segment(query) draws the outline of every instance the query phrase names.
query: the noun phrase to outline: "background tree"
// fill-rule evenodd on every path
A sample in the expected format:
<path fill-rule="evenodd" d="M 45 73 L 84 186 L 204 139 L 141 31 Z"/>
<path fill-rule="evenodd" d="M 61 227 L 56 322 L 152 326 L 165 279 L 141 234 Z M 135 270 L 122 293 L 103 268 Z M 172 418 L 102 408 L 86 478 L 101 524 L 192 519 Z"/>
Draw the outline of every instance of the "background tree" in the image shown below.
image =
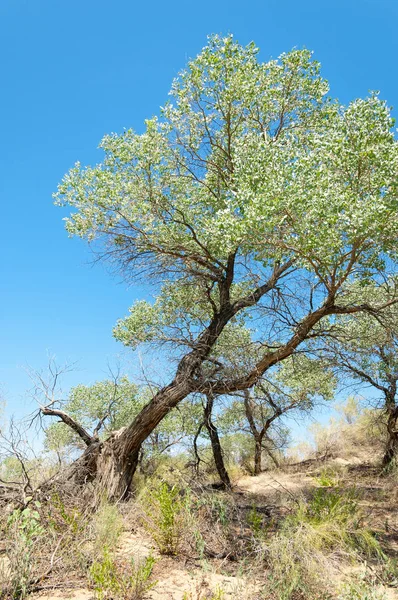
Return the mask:
<path fill-rule="evenodd" d="M 374 407 L 385 421 L 386 437 L 387 441 L 382 463 L 387 466 L 398 454 L 398 397 L 397 393 L 398 377 L 398 310 L 394 304 L 381 315 L 361 314 L 354 319 L 349 316 L 340 317 L 331 327 L 329 334 L 326 340 L 326 353 L 331 363 L 346 379 L 346 384 L 360 383 L 361 388 L 366 387 L 376 392 L 376 397 L 371 400 Z M 395 293 L 395 288 L 391 291 L 391 283 L 387 282 L 384 288 L 367 290 L 370 296 L 382 295 L 385 300 Z"/>
<path fill-rule="evenodd" d="M 86 238 L 129 279 L 144 276 L 153 283 L 155 301 L 138 301 L 115 329 L 115 337 L 131 348 L 143 343 L 165 348 L 178 363 L 171 382 L 160 389 L 118 438 L 111 439 L 79 462 L 77 473 L 89 469 L 91 478 L 96 477 L 111 497 L 120 498 L 128 494 L 142 443 L 170 411 L 192 392 L 224 394 L 253 387 L 271 367 L 292 355 L 326 316 L 382 309 L 384 304 L 369 305 L 359 294 L 352 298 L 347 284 L 354 279 L 379 281 L 378 275 L 396 267 L 398 153 L 389 108 L 375 94 L 344 107 L 327 98 L 328 86 L 308 50 L 294 50 L 268 62 L 260 63 L 254 43 L 243 48 L 231 37 L 212 36 L 208 44 L 172 84 L 171 97 L 158 118 L 147 120 L 142 135 L 129 131 L 103 138 L 104 162 L 94 167 L 82 168 L 79 163 L 64 177 L 55 200 L 74 209 L 66 224 L 69 234 Z M 240 374 L 224 373 L 217 361 L 217 348 L 233 321 L 247 322 L 255 317 L 256 359 Z"/>
<path fill-rule="evenodd" d="M 210 442 L 211 450 L 215 468 L 220 478 L 220 484 L 213 484 L 221 489 L 227 489 L 231 488 L 231 481 L 224 459 L 224 454 L 217 425 L 213 413 L 216 399 L 211 392 L 205 395 L 199 396 L 198 399 L 201 405 L 201 411 L 196 417 L 195 433 L 192 439 L 192 448 L 194 456 L 194 460 L 193 464 L 196 474 L 199 475 L 200 465 L 203 460 L 200 454 L 199 445 L 205 431 Z M 199 406 L 197 401 L 196 406 Z"/>
<path fill-rule="evenodd" d="M 277 467 L 279 450 L 287 444 L 288 432 L 282 418 L 288 414 L 292 416 L 311 411 L 322 402 L 332 400 L 335 387 L 335 379 L 330 369 L 324 361 L 312 358 L 302 354 L 296 354 L 269 371 L 266 378 L 261 379 L 252 390 L 245 390 L 243 394 L 243 403 L 240 398 L 226 407 L 220 419 L 230 428 L 249 433 L 254 439 L 254 463 L 253 474 L 258 475 L 262 470 L 262 456 L 265 451 Z"/>

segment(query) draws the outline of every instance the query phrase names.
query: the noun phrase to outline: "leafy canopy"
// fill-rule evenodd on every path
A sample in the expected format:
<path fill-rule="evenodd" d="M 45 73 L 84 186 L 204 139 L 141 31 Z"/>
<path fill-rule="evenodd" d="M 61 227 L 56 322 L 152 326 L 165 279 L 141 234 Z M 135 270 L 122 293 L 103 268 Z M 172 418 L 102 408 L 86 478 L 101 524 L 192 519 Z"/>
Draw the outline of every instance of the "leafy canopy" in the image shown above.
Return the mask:
<path fill-rule="evenodd" d="M 229 37 L 212 36 L 204 49 L 173 82 L 169 100 L 158 116 L 146 121 L 143 134 L 130 130 L 105 136 L 100 145 L 105 155 L 102 164 L 84 168 L 78 163 L 67 173 L 56 195 L 56 203 L 70 206 L 74 211 L 66 221 L 67 232 L 99 243 L 103 253 L 117 262 L 126 276 L 153 275 L 165 283 L 153 304 L 143 300 L 134 305 L 128 317 L 117 325 L 114 335 L 124 343 L 135 347 L 138 343 L 172 341 L 189 346 L 223 304 L 225 284 L 234 263 L 230 293 L 234 301 L 258 288 L 276 265 L 291 262 L 303 286 L 312 291 L 310 301 L 321 303 L 326 294 L 342 295 L 347 280 L 377 279 L 378 273 L 394 266 L 398 228 L 397 210 L 398 152 L 389 108 L 375 93 L 344 106 L 327 97 L 328 85 L 308 50 L 293 50 L 265 63 L 258 60 L 258 48 L 252 43 L 244 47 Z M 298 302 L 289 311 L 301 311 Z"/>

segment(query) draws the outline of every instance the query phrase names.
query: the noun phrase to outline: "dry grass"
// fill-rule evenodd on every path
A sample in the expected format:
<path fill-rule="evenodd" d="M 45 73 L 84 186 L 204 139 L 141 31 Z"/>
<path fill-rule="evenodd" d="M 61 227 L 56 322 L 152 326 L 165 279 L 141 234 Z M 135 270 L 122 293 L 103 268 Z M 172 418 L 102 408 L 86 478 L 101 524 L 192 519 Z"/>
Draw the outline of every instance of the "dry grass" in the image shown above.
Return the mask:
<path fill-rule="evenodd" d="M 109 598 L 133 593 L 138 570 L 152 553 L 155 560 L 147 577 L 137 577 L 143 584 L 137 593 L 149 600 L 330 600 L 381 600 L 381 593 L 394 594 L 394 585 L 398 585 L 398 569 L 395 559 L 398 555 L 397 471 L 392 468 L 388 474 L 373 466 L 311 461 L 302 465 L 239 480 L 233 493 L 215 491 L 206 486 L 189 485 L 186 474 L 173 472 L 173 485 L 168 485 L 163 478 L 154 477 L 142 487 L 140 495 L 125 505 L 113 506 L 103 503 L 95 513 L 78 499 L 54 496 L 37 508 L 38 524 L 45 532 L 35 532 L 29 561 L 31 588 L 44 590 L 54 586 L 66 590 L 87 588 L 86 597 Z M 3 557 L 12 557 L 13 538 L 3 524 Z M 108 592 L 115 574 L 128 582 L 128 591 Z M 3 587 L 3 598 L 23 598 L 23 593 Z M 14 562 L 10 568 L 21 575 L 21 568 Z M 366 574 L 358 579 L 358 567 Z M 101 579 L 110 576 L 110 583 Z M 137 560 L 131 565 L 132 556 Z"/>

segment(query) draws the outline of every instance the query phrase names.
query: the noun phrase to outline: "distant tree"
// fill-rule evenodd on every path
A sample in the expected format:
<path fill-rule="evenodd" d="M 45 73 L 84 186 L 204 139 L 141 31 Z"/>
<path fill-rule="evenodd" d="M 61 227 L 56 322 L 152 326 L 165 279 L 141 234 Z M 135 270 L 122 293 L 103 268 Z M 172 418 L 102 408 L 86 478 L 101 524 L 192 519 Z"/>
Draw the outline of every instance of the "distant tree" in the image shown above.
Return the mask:
<path fill-rule="evenodd" d="M 355 382 L 376 392 L 376 396 L 373 400 L 373 407 L 378 409 L 380 415 L 384 421 L 387 441 L 382 463 L 387 466 L 393 459 L 398 457 L 398 307 L 394 305 L 384 311 L 382 315 L 375 315 L 364 313 L 354 318 L 350 316 L 339 317 L 331 326 L 328 336 L 325 340 L 326 354 L 329 358 L 331 364 L 342 374 L 348 377 L 347 385 L 351 385 Z M 380 300 L 385 301 L 395 295 L 395 285 L 391 286 L 391 281 L 375 290 L 373 286 L 368 290 L 370 301 L 374 301 L 376 296 Z"/>
<path fill-rule="evenodd" d="M 244 390 L 243 395 L 243 402 L 239 399 L 226 406 L 221 418 L 225 428 L 249 433 L 254 439 L 254 465 L 253 472 L 256 476 L 262 472 L 262 456 L 265 451 L 274 463 L 278 467 L 278 451 L 286 445 L 288 434 L 281 420 L 286 414 L 297 415 L 312 411 L 321 401 L 328 401 L 332 399 L 335 386 L 335 378 L 325 361 L 313 359 L 297 353 L 273 369 L 250 390 Z"/>
<path fill-rule="evenodd" d="M 139 396 L 139 388 L 130 382 L 127 377 L 114 377 L 116 378 L 97 382 L 92 385 L 79 385 L 72 388 L 66 398 L 59 398 L 57 394 L 45 397 L 41 403 L 41 415 L 57 417 L 58 421 L 46 428 L 46 442 L 49 449 L 54 449 L 58 446 L 68 445 L 80 449 L 94 442 L 99 440 L 101 434 L 107 436 L 127 424 L 139 411 L 144 403 Z M 52 368 L 56 369 L 54 363 Z"/>
<path fill-rule="evenodd" d="M 241 46 L 231 37 L 212 36 L 207 45 L 173 83 L 170 101 L 163 107 L 160 117 L 147 120 L 142 135 L 130 130 L 103 138 L 104 160 L 98 166 L 83 168 L 78 164 L 65 176 L 56 196 L 57 204 L 70 206 L 73 212 L 66 222 L 68 233 L 88 239 L 103 257 L 111 260 L 128 280 L 143 277 L 154 285 L 155 302 L 140 300 L 116 326 L 114 337 L 133 349 L 142 343 L 165 349 L 177 363 L 174 379 L 160 389 L 118 437 L 109 439 L 82 457 L 76 467 L 76 483 L 95 477 L 111 498 L 120 498 L 128 494 L 143 442 L 173 408 L 191 393 L 227 394 L 254 386 L 272 366 L 289 357 L 312 336 L 319 335 L 326 316 L 383 310 L 384 302 L 370 305 L 364 297 L 350 295 L 348 282 L 373 279 L 377 285 L 382 274 L 396 269 L 398 150 L 388 106 L 374 94 L 345 106 L 327 97 L 328 87 L 309 51 L 296 49 L 268 62 L 259 62 L 256 45 Z M 234 322 L 248 323 L 252 319 L 257 356 L 239 373 L 224 372 L 217 348 Z"/>

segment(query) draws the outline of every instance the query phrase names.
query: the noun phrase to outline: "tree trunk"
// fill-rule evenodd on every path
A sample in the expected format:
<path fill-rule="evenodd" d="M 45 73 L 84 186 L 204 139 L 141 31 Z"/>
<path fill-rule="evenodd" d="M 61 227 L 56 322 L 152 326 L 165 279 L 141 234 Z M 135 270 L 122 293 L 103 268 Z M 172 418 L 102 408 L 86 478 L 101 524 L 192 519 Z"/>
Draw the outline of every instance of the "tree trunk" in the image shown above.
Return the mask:
<path fill-rule="evenodd" d="M 207 402 L 204 411 L 204 422 L 210 438 L 213 455 L 216 468 L 222 482 L 224 489 L 230 489 L 231 485 L 230 478 L 224 463 L 223 454 L 221 445 L 217 429 L 211 419 L 212 411 L 214 402 L 214 398 L 211 394 L 207 394 Z"/>
<path fill-rule="evenodd" d="M 139 462 L 139 457 L 142 444 L 168 412 L 190 393 L 190 389 L 187 382 L 181 375 L 175 379 L 170 385 L 160 390 L 144 408 L 129 426 L 112 433 L 109 438 L 101 442 L 92 438 L 82 456 L 56 478 L 57 484 L 65 484 L 69 483 L 75 486 L 82 486 L 95 479 L 100 497 L 104 495 L 111 501 L 117 501 L 124 500 L 129 496 L 132 480 Z"/>
<path fill-rule="evenodd" d="M 262 442 L 261 440 L 258 436 L 255 440 L 255 444 L 254 465 L 254 475 L 258 475 L 261 473 L 262 469 Z"/>
<path fill-rule="evenodd" d="M 388 466 L 398 455 L 398 431 L 397 427 L 398 413 L 398 407 L 394 407 L 394 408 L 390 413 L 388 417 L 387 425 L 388 439 L 385 451 L 382 462 L 383 466 Z"/>
<path fill-rule="evenodd" d="M 195 348 L 180 361 L 175 378 L 169 385 L 161 389 L 132 422 L 116 439 L 112 438 L 104 442 L 98 458 L 97 477 L 99 486 L 111 501 L 127 498 L 137 465 L 139 452 L 142 444 L 164 417 L 182 400 L 195 391 L 205 391 L 205 385 L 197 379 L 202 366 L 225 327 L 233 317 L 246 307 L 255 305 L 266 293 L 274 288 L 279 278 L 292 265 L 289 261 L 283 265 L 276 267 L 268 282 L 241 300 L 230 304 L 229 291 L 232 279 L 227 277 L 224 282 L 220 294 L 222 307 L 196 341 Z M 253 385 L 267 369 L 290 356 L 313 328 L 324 316 L 338 312 L 333 305 L 333 297 L 328 297 L 320 308 L 310 313 L 302 319 L 290 339 L 282 346 L 273 352 L 266 353 L 247 376 L 221 383 L 220 393 L 243 390 Z M 224 466 L 223 477 L 227 482 L 227 473 Z M 219 439 L 217 444 L 222 458 Z M 214 395 L 215 384 L 211 391 Z M 355 313 L 355 307 L 349 311 Z"/>

